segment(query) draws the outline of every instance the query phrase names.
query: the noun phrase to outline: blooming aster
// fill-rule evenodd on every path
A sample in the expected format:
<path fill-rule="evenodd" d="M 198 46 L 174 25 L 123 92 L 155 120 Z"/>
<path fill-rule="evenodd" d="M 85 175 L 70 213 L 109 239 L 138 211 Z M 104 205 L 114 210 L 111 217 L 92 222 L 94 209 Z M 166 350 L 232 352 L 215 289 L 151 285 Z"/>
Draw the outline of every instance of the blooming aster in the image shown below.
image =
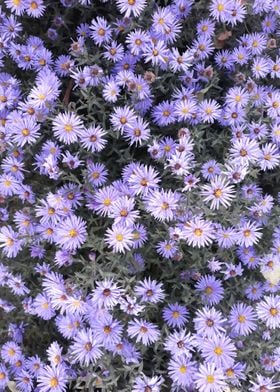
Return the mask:
<path fill-rule="evenodd" d="M 85 242 L 87 235 L 86 224 L 81 218 L 74 215 L 70 215 L 70 216 L 57 225 L 55 239 L 56 244 L 67 250 L 73 251 L 80 247 Z"/>
<path fill-rule="evenodd" d="M 207 202 L 211 202 L 210 207 L 212 210 L 219 209 L 220 205 L 222 205 L 225 207 L 228 207 L 235 196 L 234 190 L 234 186 L 229 184 L 225 178 L 220 177 L 216 177 L 210 181 L 210 185 L 203 185 L 201 194 L 205 197 L 203 200 Z"/>
<path fill-rule="evenodd" d="M 74 113 L 71 112 L 59 113 L 53 121 L 53 126 L 54 136 L 60 141 L 67 145 L 73 143 L 77 141 L 82 132 L 84 127 L 82 122 L 80 118 Z"/>
<path fill-rule="evenodd" d="M 155 376 L 151 378 L 148 377 L 143 374 L 141 376 L 137 376 L 134 383 L 133 387 L 132 392 L 145 392 L 147 391 L 160 392 L 161 386 L 161 385 L 164 381 L 164 379 L 160 376 Z"/>
<path fill-rule="evenodd" d="M 271 295 L 269 296 L 265 296 L 264 299 L 257 304 L 256 310 L 258 318 L 266 324 L 267 328 L 271 329 L 275 329 L 279 327 L 280 325 L 280 296 L 276 295 L 277 296 Z"/>
<path fill-rule="evenodd" d="M 90 329 L 83 329 L 77 332 L 73 343 L 70 347 L 70 352 L 73 357 L 74 362 L 78 362 L 87 366 L 91 363 L 94 363 L 102 356 L 101 345 L 96 336 L 93 330 L 89 328 Z"/>
<path fill-rule="evenodd" d="M 222 369 L 216 367 L 214 363 L 210 363 L 206 362 L 206 363 L 200 365 L 195 377 L 195 383 L 197 388 L 199 392 L 223 392 L 226 386 L 225 377 L 223 373 Z"/>
<path fill-rule="evenodd" d="M 65 392 L 66 390 L 66 385 L 68 377 L 64 366 L 60 365 L 55 367 L 48 365 L 41 369 L 39 374 L 37 378 L 38 383 L 38 387 L 39 387 L 41 392 Z"/>
<path fill-rule="evenodd" d="M 194 217 L 184 225 L 183 234 L 187 241 L 188 245 L 199 248 L 202 247 L 207 246 L 213 242 L 214 238 L 214 231 L 212 227 L 212 223 L 204 220 L 199 217 Z"/>
<path fill-rule="evenodd" d="M 148 322 L 142 319 L 133 319 L 135 320 L 129 322 L 127 330 L 128 335 L 133 338 L 135 337 L 136 338 L 136 342 L 140 342 L 147 346 L 159 339 L 160 333 L 158 329 L 155 324 L 151 323 Z"/>

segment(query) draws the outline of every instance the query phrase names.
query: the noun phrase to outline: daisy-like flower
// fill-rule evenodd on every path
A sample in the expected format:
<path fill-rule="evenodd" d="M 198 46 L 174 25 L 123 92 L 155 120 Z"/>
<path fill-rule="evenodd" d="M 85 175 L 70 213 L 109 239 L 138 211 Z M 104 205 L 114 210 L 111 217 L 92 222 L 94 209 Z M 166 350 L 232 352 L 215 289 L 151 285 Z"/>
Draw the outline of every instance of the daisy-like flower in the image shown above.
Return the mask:
<path fill-rule="evenodd" d="M 116 283 L 113 282 L 113 279 L 106 279 L 103 281 L 97 281 L 96 284 L 97 286 L 93 292 L 92 296 L 92 300 L 93 304 L 106 309 L 110 309 L 112 308 L 119 303 L 123 290 L 118 287 Z"/>
<path fill-rule="evenodd" d="M 253 63 L 251 69 L 254 76 L 257 79 L 265 78 L 269 72 L 270 68 L 270 63 L 268 58 L 259 56 L 254 58 Z"/>
<path fill-rule="evenodd" d="M 258 164 L 261 168 L 263 171 L 275 169 L 274 168 L 280 165 L 280 159 L 279 148 L 274 144 L 270 143 L 266 143 L 266 144 L 261 146 L 260 149 L 258 157 Z"/>
<path fill-rule="evenodd" d="M 221 114 L 221 110 L 220 106 L 216 101 L 207 99 L 209 100 L 204 100 L 200 102 L 199 107 L 199 114 L 201 118 L 201 121 L 207 123 L 214 123 L 214 121 L 220 118 Z"/>
<path fill-rule="evenodd" d="M 146 195 L 150 192 L 148 191 L 155 189 L 159 187 L 158 184 L 160 180 L 159 175 L 159 174 L 153 167 L 144 165 L 140 165 L 142 166 L 136 166 L 133 171 L 133 173 L 129 176 L 128 181 L 129 186 L 132 191 L 137 195 L 139 194 Z"/>
<path fill-rule="evenodd" d="M 7 341 L 9 342 L 4 343 L 1 349 L 1 351 L 0 353 L 2 358 L 6 363 L 11 364 L 15 364 L 22 356 L 22 352 L 20 346 L 16 344 L 16 343 L 12 341 Z"/>
<path fill-rule="evenodd" d="M 145 48 L 145 53 L 143 54 L 145 62 L 146 63 L 150 62 L 151 60 L 152 65 L 165 64 L 169 54 L 169 50 L 163 40 L 157 40 L 157 43 L 149 42 Z"/>
<path fill-rule="evenodd" d="M 234 105 L 242 107 L 246 106 L 249 101 L 249 93 L 244 89 L 240 87 L 233 87 L 228 90 L 226 97 L 226 102 L 230 105 Z"/>
<path fill-rule="evenodd" d="M 133 245 L 133 236 L 132 229 L 121 224 L 117 224 L 106 230 L 105 237 L 105 241 L 113 250 L 113 252 L 116 252 L 125 253 L 126 250 L 130 250 Z"/>
<path fill-rule="evenodd" d="M 124 14 L 124 18 L 128 18 L 132 15 L 131 14 L 135 17 L 138 17 L 142 12 L 146 6 L 147 4 L 146 0 L 118 0 L 116 1 L 117 7 L 122 14 Z"/>
<path fill-rule="evenodd" d="M 198 248 L 210 245 L 213 241 L 215 237 L 214 236 L 214 230 L 211 222 L 203 220 L 197 216 L 187 222 L 184 226 L 183 230 L 183 234 L 189 246 L 198 247 Z"/>
<path fill-rule="evenodd" d="M 142 392 L 149 391 L 156 392 L 160 392 L 161 388 L 161 384 L 165 381 L 164 380 L 161 376 L 155 376 L 151 378 L 148 377 L 143 374 L 141 376 L 137 376 L 134 383 L 133 387 L 132 392 Z"/>
<path fill-rule="evenodd" d="M 203 200 L 207 202 L 211 202 L 210 208 L 214 210 L 219 209 L 220 205 L 222 205 L 227 208 L 230 204 L 232 200 L 235 196 L 234 190 L 234 186 L 229 184 L 225 178 L 218 176 L 211 180 L 210 185 L 203 185 L 201 194 L 205 197 Z"/>
<path fill-rule="evenodd" d="M 169 221 L 174 218 L 174 214 L 178 206 L 178 203 L 180 198 L 179 194 L 170 190 L 166 191 L 162 190 L 155 190 L 154 192 L 150 192 L 145 198 L 145 207 L 148 212 L 154 217 L 159 220 L 164 221 Z"/>
<path fill-rule="evenodd" d="M 218 303 L 222 300 L 224 292 L 224 290 L 220 280 L 215 278 L 214 276 L 209 275 L 205 275 L 198 281 L 195 287 L 197 291 L 201 296 L 203 301 L 211 305 L 214 305 Z"/>
<path fill-rule="evenodd" d="M 20 240 L 19 237 L 18 233 L 13 230 L 12 227 L 8 226 L 3 226 L 0 230 L 0 247 L 5 255 L 10 258 L 15 257 L 22 248 L 23 244 L 23 240 Z"/>
<path fill-rule="evenodd" d="M 0 364 L 0 387 L 2 390 L 6 390 L 5 389 L 9 380 L 9 374 L 7 368 L 2 364 Z"/>
<path fill-rule="evenodd" d="M 197 370 L 197 366 L 195 362 L 192 361 L 183 355 L 179 356 L 174 359 L 171 359 L 168 365 L 168 374 L 171 379 L 176 386 L 189 387 L 193 385 L 194 377 L 195 374 Z"/>
<path fill-rule="evenodd" d="M 258 143 L 254 140 L 251 140 L 247 137 L 243 137 L 242 139 L 238 140 L 234 140 L 234 142 L 231 148 L 230 149 L 230 155 L 232 160 L 237 163 L 244 164 L 248 164 L 257 160 L 259 156 L 259 147 Z"/>
<path fill-rule="evenodd" d="M 52 304 L 50 299 L 44 292 L 43 294 L 39 293 L 34 299 L 32 306 L 33 306 L 34 312 L 34 313 L 44 320 L 50 320 L 55 314 L 54 307 L 53 309 Z"/>
<path fill-rule="evenodd" d="M 195 329 L 198 335 L 202 336 L 202 337 L 206 336 L 210 339 L 214 336 L 221 336 L 225 332 L 225 328 L 224 328 L 226 321 L 223 317 L 220 311 L 217 310 L 213 307 L 209 308 L 207 306 L 197 311 L 194 320 Z"/>
<path fill-rule="evenodd" d="M 67 145 L 76 142 L 81 134 L 84 128 L 82 121 L 75 113 L 71 112 L 67 112 L 65 113 L 61 113 L 57 115 L 53 121 L 53 126 L 54 136 L 60 141 Z"/>
<path fill-rule="evenodd" d="M 145 142 L 149 139 L 150 135 L 151 132 L 149 127 L 149 123 L 145 122 L 143 119 L 138 117 L 136 121 L 133 125 L 128 125 L 127 129 L 125 129 L 124 134 L 124 138 L 128 140 L 132 146 L 134 144 L 137 146 L 141 146 L 143 142 Z"/>
<path fill-rule="evenodd" d="M 44 4 L 43 0 L 26 0 L 26 12 L 29 16 L 37 18 L 41 17 L 43 15 L 46 8 L 46 7 Z"/>
<path fill-rule="evenodd" d="M 73 343 L 70 347 L 70 352 L 73 357 L 74 362 L 78 362 L 83 365 L 87 366 L 91 363 L 94 363 L 102 356 L 101 345 L 97 339 L 95 334 L 92 329 L 84 329 L 78 332 L 75 337 Z"/>
<path fill-rule="evenodd" d="M 145 345 L 147 346 L 155 342 L 159 338 L 160 334 L 159 330 L 158 329 L 155 324 L 151 323 L 148 322 L 142 319 L 133 319 L 135 320 L 129 322 L 127 330 L 128 335 L 132 338 L 136 338 L 136 342 L 140 342 Z"/>
<path fill-rule="evenodd" d="M 39 131 L 40 127 L 35 121 L 33 118 L 25 116 L 25 117 L 20 118 L 14 125 L 13 123 L 13 133 L 12 138 L 13 142 L 22 147 L 26 144 L 32 144 L 37 140 L 40 135 Z"/>
<path fill-rule="evenodd" d="M 185 306 L 179 305 L 178 303 L 174 303 L 167 306 L 163 309 L 163 318 L 169 327 L 175 327 L 180 328 L 184 326 L 187 320 L 189 312 L 188 311 Z"/>
<path fill-rule="evenodd" d="M 236 243 L 239 245 L 248 247 L 253 245 L 258 242 L 262 235 L 263 234 L 259 232 L 260 228 L 255 222 L 248 221 L 246 222 L 241 223 L 237 231 Z"/>
<path fill-rule="evenodd" d="M 92 152 L 100 152 L 105 146 L 107 142 L 107 141 L 104 137 L 107 133 L 99 126 L 92 125 L 92 126 L 82 130 L 80 134 L 80 140 L 83 147 Z"/>
<path fill-rule="evenodd" d="M 260 320 L 265 323 L 267 328 L 271 329 L 275 329 L 279 327 L 280 327 L 280 296 L 276 295 L 271 295 L 269 296 L 265 296 L 263 300 L 258 303 L 256 309 L 257 315 Z"/>
<path fill-rule="evenodd" d="M 229 322 L 232 328 L 233 332 L 234 332 L 242 336 L 246 336 L 248 335 L 257 328 L 256 319 L 256 315 L 253 308 L 250 306 L 248 306 L 243 303 L 239 303 L 234 305 L 233 304 L 229 317 Z"/>
<path fill-rule="evenodd" d="M 216 240 L 219 246 L 226 249 L 232 247 L 236 242 L 237 232 L 234 228 L 228 227 L 230 228 L 219 227 L 216 232 Z"/>
<path fill-rule="evenodd" d="M 95 320 L 90 323 L 96 335 L 97 340 L 103 345 L 107 348 L 113 344 L 117 344 L 121 339 L 123 327 L 120 322 L 116 320 L 109 314 L 103 314 Z"/>
<path fill-rule="evenodd" d="M 203 164 L 201 169 L 201 173 L 204 179 L 208 180 L 212 180 L 213 179 L 221 173 L 221 170 L 218 163 L 214 160 L 210 160 Z"/>
<path fill-rule="evenodd" d="M 269 377 L 265 377 L 259 374 L 256 374 L 256 381 L 254 381 L 250 380 L 250 384 L 252 384 L 252 385 L 249 390 L 251 392 L 261 392 L 267 390 L 267 391 L 271 391 L 279 389 L 280 385 L 280 383 L 278 382 L 273 382 L 273 378 Z"/>
<path fill-rule="evenodd" d="M 38 386 L 40 391 L 43 392 L 65 392 L 66 390 L 66 385 L 68 377 L 64 366 L 60 365 L 55 367 L 51 366 L 46 366 L 40 370 L 40 372 L 37 378 Z"/>
<path fill-rule="evenodd" d="M 16 384 L 18 389 L 25 392 L 32 392 L 32 390 L 34 390 L 32 378 L 32 375 L 25 370 L 23 369 L 19 371 L 15 378 Z"/>
<path fill-rule="evenodd" d="M 81 218 L 74 215 L 70 215 L 69 217 L 64 220 L 58 225 L 56 229 L 55 240 L 56 244 L 60 246 L 64 249 L 71 251 L 73 251 L 80 247 L 85 242 L 87 235 L 86 224 Z"/>
<path fill-rule="evenodd" d="M 184 99 L 176 101 L 175 106 L 174 114 L 177 116 L 179 121 L 186 121 L 193 118 L 193 114 L 197 112 L 197 103 L 194 99 L 188 98 L 190 99 Z"/>
<path fill-rule="evenodd" d="M 127 106 L 123 106 L 125 107 L 115 107 L 113 112 L 110 116 L 110 120 L 112 125 L 113 125 L 114 130 L 119 131 L 122 135 L 124 131 L 124 130 L 129 129 L 132 125 L 133 127 L 137 119 L 136 112 L 135 114 L 134 110 Z"/>
<path fill-rule="evenodd" d="M 223 392 L 227 385 L 225 381 L 225 377 L 223 372 L 221 368 L 216 368 L 215 364 L 206 362 L 206 363 L 200 365 L 195 377 L 195 384 L 199 392 Z"/>
<path fill-rule="evenodd" d="M 102 17 L 96 17 L 96 18 L 92 20 L 90 27 L 91 33 L 90 35 L 96 45 L 101 46 L 105 43 L 108 43 L 111 39 L 112 33 L 112 29 L 106 19 Z"/>
<path fill-rule="evenodd" d="M 133 198 L 129 198 L 126 196 L 124 196 L 119 198 L 113 203 L 112 210 L 110 217 L 114 218 L 114 222 L 117 224 L 121 224 L 124 226 L 131 227 L 134 223 L 135 219 L 139 218 L 139 212 L 135 210 L 134 211 L 135 206 L 135 202 Z"/>
<path fill-rule="evenodd" d="M 1 175 L 0 176 L 0 193 L 4 196 L 12 196 L 20 191 L 20 183 L 13 175 L 9 174 L 3 174 Z"/>
<path fill-rule="evenodd" d="M 195 346 L 195 342 L 194 337 L 190 334 L 191 333 L 186 331 L 186 329 L 181 329 L 181 330 L 171 333 L 167 338 L 164 345 L 165 350 L 169 351 L 170 352 L 172 356 L 177 357 L 184 356 L 188 358 L 192 357 L 192 350 L 193 352 Z"/>
<path fill-rule="evenodd" d="M 158 283 L 157 281 L 153 280 L 152 281 L 150 277 L 148 279 L 146 278 L 142 281 L 141 281 L 135 286 L 134 290 L 136 295 L 140 297 L 141 297 L 141 302 L 144 302 L 157 303 L 163 300 L 165 296 L 163 291 L 162 288 L 162 283 Z"/>

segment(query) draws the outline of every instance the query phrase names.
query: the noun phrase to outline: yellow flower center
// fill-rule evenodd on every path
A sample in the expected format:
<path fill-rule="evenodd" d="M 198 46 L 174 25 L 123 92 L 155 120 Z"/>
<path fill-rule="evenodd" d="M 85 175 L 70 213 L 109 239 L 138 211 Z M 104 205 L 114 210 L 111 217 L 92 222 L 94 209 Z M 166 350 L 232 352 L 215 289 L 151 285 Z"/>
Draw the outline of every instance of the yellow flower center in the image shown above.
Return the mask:
<path fill-rule="evenodd" d="M 9 180 L 5 180 L 4 182 L 4 186 L 6 187 L 10 187 L 12 184 L 13 183 Z"/>
<path fill-rule="evenodd" d="M 64 130 L 67 132 L 69 132 L 73 131 L 73 126 L 71 124 L 67 124 L 64 126 Z"/>
<path fill-rule="evenodd" d="M 220 12 L 224 11 L 224 7 L 225 9 L 224 4 L 220 3 L 217 5 L 217 9 L 219 13 Z"/>
<path fill-rule="evenodd" d="M 116 240 L 120 242 L 123 241 L 124 238 L 122 234 L 117 234 L 116 236 Z"/>
<path fill-rule="evenodd" d="M 111 205 L 111 199 L 107 198 L 105 198 L 103 202 L 104 205 L 107 206 Z"/>
<path fill-rule="evenodd" d="M 199 237 L 201 236 L 203 232 L 200 228 L 196 228 L 194 231 L 194 234 Z"/>
<path fill-rule="evenodd" d="M 211 295 L 213 292 L 213 288 L 209 286 L 208 285 L 205 289 L 205 293 L 208 295 Z"/>
<path fill-rule="evenodd" d="M 172 317 L 176 319 L 178 319 L 180 315 L 181 314 L 177 311 L 173 311 L 172 313 Z"/>
<path fill-rule="evenodd" d="M 78 233 L 75 229 L 71 229 L 68 234 L 71 238 L 77 237 Z"/>
<path fill-rule="evenodd" d="M 6 378 L 6 374 L 4 372 L 0 372 L 0 380 L 2 380 Z"/>
<path fill-rule="evenodd" d="M 53 388 L 57 387 L 59 383 L 57 377 L 52 377 L 50 380 L 49 384 L 51 388 Z"/>
<path fill-rule="evenodd" d="M 217 189 L 214 191 L 214 195 L 216 198 L 220 198 L 222 195 L 222 190 L 221 189 Z"/>
<path fill-rule="evenodd" d="M 9 237 L 6 241 L 6 245 L 10 247 L 13 246 L 14 242 L 14 240 L 10 238 Z"/>
<path fill-rule="evenodd" d="M 38 7 L 38 6 L 37 2 L 33 1 L 32 1 L 30 5 L 33 10 L 37 9 Z"/>
<path fill-rule="evenodd" d="M 215 354 L 219 356 L 223 354 L 223 349 L 222 348 L 218 346 L 218 348 L 217 346 L 214 350 Z"/>
<path fill-rule="evenodd" d="M 251 231 L 248 229 L 246 229 L 246 231 L 245 229 L 243 233 L 245 237 L 249 237 L 251 235 Z"/>
<path fill-rule="evenodd" d="M 213 384 L 215 381 L 215 379 L 213 375 L 208 375 L 206 378 L 207 383 L 209 384 Z"/>
<path fill-rule="evenodd" d="M 270 314 L 274 317 L 278 315 L 278 310 L 276 308 L 272 307 L 270 310 Z"/>
<path fill-rule="evenodd" d="M 11 347 L 8 351 L 8 355 L 11 357 L 13 357 L 15 354 L 16 353 L 14 349 L 12 348 Z"/>
<path fill-rule="evenodd" d="M 183 365 L 182 366 L 181 365 L 179 369 L 180 373 L 185 374 L 187 371 L 187 367 Z"/>
<path fill-rule="evenodd" d="M 238 316 L 238 320 L 240 323 L 244 323 L 246 321 L 246 317 L 244 315 L 240 315 Z"/>

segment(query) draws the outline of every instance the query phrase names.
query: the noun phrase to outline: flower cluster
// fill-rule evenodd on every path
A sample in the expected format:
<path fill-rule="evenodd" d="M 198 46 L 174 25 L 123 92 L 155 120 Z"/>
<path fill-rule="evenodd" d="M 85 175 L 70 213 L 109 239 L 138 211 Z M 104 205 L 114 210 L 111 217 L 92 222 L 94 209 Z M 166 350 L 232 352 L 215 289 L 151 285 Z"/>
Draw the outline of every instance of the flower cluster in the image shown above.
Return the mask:
<path fill-rule="evenodd" d="M 174 0 L 150 2 L 146 0 L 4 0 L 0 10 L 0 155 L 0 329 L 0 390 L 60 392 L 98 388 L 105 391 L 157 392 L 162 391 L 208 392 L 239 391 L 262 392 L 280 389 L 280 352 L 277 342 L 280 326 L 280 101 L 279 0 Z"/>

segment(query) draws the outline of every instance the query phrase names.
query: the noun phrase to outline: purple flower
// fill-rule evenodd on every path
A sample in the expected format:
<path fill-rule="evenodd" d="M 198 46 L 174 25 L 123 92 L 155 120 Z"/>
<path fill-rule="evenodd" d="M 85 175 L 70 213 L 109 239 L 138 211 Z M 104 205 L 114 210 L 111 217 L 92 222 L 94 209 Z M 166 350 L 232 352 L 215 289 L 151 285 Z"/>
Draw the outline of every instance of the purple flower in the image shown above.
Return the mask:
<path fill-rule="evenodd" d="M 62 221 L 56 228 L 55 240 L 56 244 L 61 246 L 63 249 L 71 251 L 75 250 L 80 247 L 85 242 L 87 235 L 86 224 L 81 218 L 74 215 L 71 216 Z"/>
<path fill-rule="evenodd" d="M 203 301 L 210 304 L 211 305 L 219 303 L 223 297 L 224 291 L 220 280 L 215 278 L 214 276 L 208 275 L 204 275 L 198 282 L 195 287 L 198 292 L 201 296 Z"/>
<path fill-rule="evenodd" d="M 219 311 L 214 308 L 210 308 L 206 306 L 196 312 L 196 316 L 193 320 L 197 334 L 204 337 L 205 336 L 210 339 L 214 336 L 218 336 L 222 335 L 225 331 L 225 325 L 226 319 L 224 319 L 220 311 Z"/>
<path fill-rule="evenodd" d="M 147 391 L 160 392 L 161 388 L 161 384 L 165 381 L 164 380 L 161 376 L 155 376 L 151 378 L 148 377 L 143 374 L 141 376 L 137 376 L 134 383 L 133 387 L 132 392 L 145 392 Z"/>
<path fill-rule="evenodd" d="M 131 14 L 135 17 L 138 17 L 142 12 L 146 6 L 147 3 L 146 0 L 135 0 L 131 1 L 123 0 L 117 0 L 116 3 L 117 3 L 117 7 L 122 14 L 124 14 L 124 18 L 128 18 L 132 15 Z"/>
<path fill-rule="evenodd" d="M 195 384 L 199 392 L 220 392 L 224 391 L 224 390 L 227 385 L 225 381 L 225 377 L 223 372 L 221 368 L 217 368 L 214 363 L 207 363 L 200 364 L 199 369 L 195 377 Z"/>
<path fill-rule="evenodd" d="M 76 334 L 73 344 L 70 347 L 70 352 L 73 358 L 74 362 L 78 362 L 83 365 L 87 366 L 91 363 L 94 363 L 102 356 L 101 345 L 95 334 L 92 329 L 83 329 Z"/>
<path fill-rule="evenodd" d="M 69 112 L 64 113 L 59 113 L 53 121 L 53 129 L 55 137 L 60 141 L 67 145 L 76 142 L 81 134 L 84 128 L 83 124 L 80 118 L 76 114 Z"/>
<path fill-rule="evenodd" d="M 50 366 L 46 366 L 42 368 L 37 378 L 38 383 L 38 387 L 39 387 L 41 392 L 65 392 L 66 390 L 66 384 L 68 380 L 68 377 L 66 373 L 65 367 L 61 365 L 54 367 Z"/>
<path fill-rule="evenodd" d="M 266 324 L 267 328 L 271 329 L 275 329 L 279 327 L 280 325 L 280 296 L 276 295 L 277 296 L 271 295 L 269 296 L 265 296 L 264 299 L 257 304 L 256 310 L 258 318 Z"/>
<path fill-rule="evenodd" d="M 232 307 L 229 317 L 229 322 L 232 328 L 233 332 L 234 332 L 242 336 L 246 336 L 248 335 L 257 328 L 256 322 L 256 315 L 253 308 L 251 306 L 247 306 L 243 303 L 238 303 Z"/>
<path fill-rule="evenodd" d="M 116 283 L 113 282 L 113 279 L 106 279 L 103 281 L 97 281 L 96 284 L 97 286 L 93 292 L 92 296 L 92 300 L 93 304 L 106 309 L 110 309 L 117 305 L 120 301 L 123 290 L 118 287 Z"/>
<path fill-rule="evenodd" d="M 194 376 L 197 370 L 197 366 L 195 362 L 192 361 L 183 355 L 181 355 L 173 359 L 170 360 L 168 366 L 168 372 L 169 376 L 172 380 L 176 386 L 189 387 L 193 385 L 194 380 Z"/>
<path fill-rule="evenodd" d="M 174 303 L 167 306 L 163 309 L 163 318 L 169 327 L 175 327 L 180 328 L 184 326 L 187 320 L 189 312 L 188 311 L 185 306 L 179 305 L 178 303 Z"/>
<path fill-rule="evenodd" d="M 165 296 L 164 292 L 162 288 L 163 284 L 153 280 L 152 281 L 150 277 L 147 279 L 146 277 L 141 283 L 141 281 L 136 285 L 134 290 L 137 296 L 141 297 L 141 302 L 144 302 L 157 303 L 163 300 Z"/>
<path fill-rule="evenodd" d="M 130 321 L 128 325 L 127 332 L 130 338 L 136 338 L 136 342 L 140 342 L 145 345 L 147 346 L 155 342 L 159 338 L 160 334 L 160 333 L 157 327 L 152 323 L 150 323 L 142 319 L 136 320 L 138 319 L 134 319 L 134 321 Z"/>

